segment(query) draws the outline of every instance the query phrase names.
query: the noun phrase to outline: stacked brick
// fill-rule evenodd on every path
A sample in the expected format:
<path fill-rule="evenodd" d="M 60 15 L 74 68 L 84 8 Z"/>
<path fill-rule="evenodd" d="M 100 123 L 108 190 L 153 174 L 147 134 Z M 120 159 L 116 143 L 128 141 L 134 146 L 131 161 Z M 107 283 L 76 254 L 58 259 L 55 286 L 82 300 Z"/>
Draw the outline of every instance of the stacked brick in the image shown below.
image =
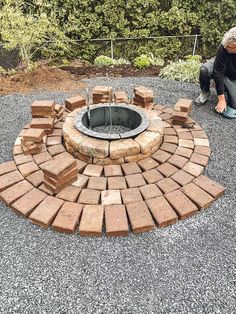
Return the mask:
<path fill-rule="evenodd" d="M 128 105 L 129 101 L 128 97 L 125 91 L 118 91 L 114 93 L 114 102 L 117 103 L 127 103 Z"/>
<path fill-rule="evenodd" d="M 56 116 L 55 106 L 55 102 L 53 101 L 34 101 L 31 105 L 31 109 L 32 117 L 35 118 L 55 118 Z"/>
<path fill-rule="evenodd" d="M 65 156 L 61 157 L 60 155 L 55 157 L 55 158 L 44 163 L 41 167 L 43 171 L 44 177 L 43 184 L 54 194 L 55 194 L 59 192 L 66 187 L 70 185 L 75 181 L 78 179 L 78 171 L 77 162 L 74 158 L 67 156 Z"/>
<path fill-rule="evenodd" d="M 21 147 L 25 155 L 26 154 L 33 154 L 31 155 L 37 154 L 42 152 L 43 146 L 43 138 L 45 134 L 45 131 L 42 129 L 36 129 L 30 128 L 26 130 L 25 129 L 23 137 L 21 139 Z"/>
<path fill-rule="evenodd" d="M 86 101 L 85 98 L 80 95 L 79 95 L 72 97 L 65 100 L 65 106 L 67 110 L 72 111 L 78 108 L 80 108 L 86 105 Z"/>
<path fill-rule="evenodd" d="M 153 91 L 143 86 L 139 86 L 139 87 L 134 88 L 134 93 L 133 104 L 148 109 L 152 109 L 153 105 L 154 98 L 154 94 Z"/>
<path fill-rule="evenodd" d="M 103 103 L 107 103 L 112 101 L 112 87 L 102 86 L 96 86 L 93 90 L 92 94 L 93 100 L 93 104 Z"/>
<path fill-rule="evenodd" d="M 172 114 L 173 118 L 172 119 L 172 124 L 174 125 L 185 126 L 188 121 L 190 111 L 191 113 L 192 107 L 192 100 L 190 99 L 186 99 L 182 98 L 178 100 L 175 106 L 175 108 Z"/>
<path fill-rule="evenodd" d="M 31 108 L 32 118 L 33 118 L 30 124 L 30 128 L 43 129 L 44 129 L 47 135 L 52 133 L 53 131 L 55 122 L 57 115 L 55 108 L 55 102 L 53 101 L 36 101 L 32 103 Z"/>
<path fill-rule="evenodd" d="M 63 116 L 64 111 L 65 111 L 63 107 L 63 106 L 57 104 L 55 105 L 56 119 L 57 121 L 61 120 Z"/>

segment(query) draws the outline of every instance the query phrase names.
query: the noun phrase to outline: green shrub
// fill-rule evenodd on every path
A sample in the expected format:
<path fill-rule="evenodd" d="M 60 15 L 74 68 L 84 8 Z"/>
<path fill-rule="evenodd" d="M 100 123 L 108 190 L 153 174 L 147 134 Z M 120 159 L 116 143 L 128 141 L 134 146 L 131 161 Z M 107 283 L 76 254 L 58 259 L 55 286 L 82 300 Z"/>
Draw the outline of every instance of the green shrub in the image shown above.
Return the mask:
<path fill-rule="evenodd" d="M 136 58 L 135 58 L 134 62 L 134 66 L 138 68 L 139 69 L 145 69 L 151 66 L 151 62 L 149 56 L 148 56 L 144 54 L 142 54 L 142 55 Z"/>
<path fill-rule="evenodd" d="M 155 57 L 153 53 L 150 53 L 149 60 L 150 58 L 151 65 L 156 66 L 162 66 L 164 65 L 164 61 L 163 59 L 159 57 Z"/>
<path fill-rule="evenodd" d="M 129 64 L 131 63 L 127 60 L 123 58 L 119 58 L 119 59 L 116 60 L 116 59 L 113 60 L 113 64 L 116 65 L 122 65 Z"/>
<path fill-rule="evenodd" d="M 185 60 L 187 61 L 180 60 L 176 61 L 178 62 L 173 62 L 168 65 L 160 71 L 160 77 L 173 80 L 196 83 L 199 81 L 199 73 L 201 64 L 199 61 L 195 60 Z"/>
<path fill-rule="evenodd" d="M 94 65 L 98 66 L 99 67 L 108 66 L 113 65 L 113 59 L 109 57 L 102 55 L 100 57 L 99 55 L 96 59 L 95 57 Z"/>
<path fill-rule="evenodd" d="M 185 60 L 188 61 L 196 61 L 201 62 L 202 58 L 200 55 L 187 55 L 186 57 L 185 55 Z"/>

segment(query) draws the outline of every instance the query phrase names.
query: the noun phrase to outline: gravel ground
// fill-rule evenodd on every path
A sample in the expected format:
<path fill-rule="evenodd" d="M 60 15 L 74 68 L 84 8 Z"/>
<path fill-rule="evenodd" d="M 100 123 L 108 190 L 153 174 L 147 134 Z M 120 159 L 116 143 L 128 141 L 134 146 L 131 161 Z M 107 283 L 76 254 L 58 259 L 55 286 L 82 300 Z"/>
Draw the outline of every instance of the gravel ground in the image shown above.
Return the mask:
<path fill-rule="evenodd" d="M 207 106 L 194 108 L 192 116 L 200 124 L 208 134 L 213 152 L 206 172 L 209 176 L 227 187 L 226 194 L 209 208 L 193 217 L 169 227 L 138 235 L 131 234 L 126 238 L 109 239 L 105 237 L 99 239 L 83 238 L 78 235 L 64 235 L 48 230 L 44 230 L 17 216 L 0 202 L 0 240 L 1 244 L 0 275 L 0 313 L 41 313 L 168 313 L 235 313 L 235 274 L 236 268 L 235 239 L 235 220 L 236 208 L 235 185 L 235 140 L 236 126 L 235 121 L 229 120 L 217 115 L 213 110 L 216 97 L 214 93 Z M 12 150 L 15 139 L 22 128 L 30 119 L 30 103 L 37 99 L 54 99 L 62 103 L 67 94 L 42 91 L 29 94 L 15 94 L 0 98 L 1 109 L 0 134 L 1 151 L 0 162 L 12 159 Z M 199 90 L 198 85 L 167 81 L 153 78 L 127 78 L 111 79 L 111 85 L 115 88 L 129 89 L 129 96 L 134 85 L 144 85 L 155 90 L 158 103 L 173 105 L 179 97 L 195 98 Z M 106 79 L 95 79 L 84 81 L 91 87 L 104 84 Z"/>

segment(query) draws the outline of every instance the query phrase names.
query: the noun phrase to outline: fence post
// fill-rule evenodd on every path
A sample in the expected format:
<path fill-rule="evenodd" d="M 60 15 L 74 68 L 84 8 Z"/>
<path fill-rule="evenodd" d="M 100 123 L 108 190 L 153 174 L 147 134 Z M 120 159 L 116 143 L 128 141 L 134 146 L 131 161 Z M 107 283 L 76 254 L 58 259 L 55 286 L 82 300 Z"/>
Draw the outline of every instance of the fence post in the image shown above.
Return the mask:
<path fill-rule="evenodd" d="M 195 39 L 194 44 L 192 55 L 194 56 L 196 51 L 197 41 L 198 37 L 199 36 L 195 35 Z"/>
<path fill-rule="evenodd" d="M 114 59 L 114 53 L 113 44 L 113 40 L 111 39 L 110 38 L 111 42 L 111 46 L 110 44 L 111 48 L 111 58 Z"/>

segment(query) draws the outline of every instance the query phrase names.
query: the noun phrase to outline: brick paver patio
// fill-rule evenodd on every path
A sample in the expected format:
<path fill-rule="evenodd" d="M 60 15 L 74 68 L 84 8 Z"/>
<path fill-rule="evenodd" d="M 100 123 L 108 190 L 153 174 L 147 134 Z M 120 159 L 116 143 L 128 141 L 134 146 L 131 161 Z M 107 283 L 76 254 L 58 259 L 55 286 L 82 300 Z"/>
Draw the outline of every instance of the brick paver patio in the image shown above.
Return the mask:
<path fill-rule="evenodd" d="M 107 236 L 126 236 L 130 231 L 137 233 L 152 230 L 156 227 L 162 227 L 175 223 L 180 219 L 184 219 L 211 205 L 218 198 L 223 195 L 225 188 L 203 175 L 204 169 L 209 161 L 210 153 L 209 141 L 203 129 L 196 123 L 193 129 L 189 129 L 171 125 L 172 109 L 167 107 L 157 105 L 152 112 L 165 122 L 161 145 L 156 150 L 152 148 L 147 156 L 141 160 L 119 163 L 119 165 L 96 165 L 85 160 L 81 161 L 66 152 L 62 132 L 63 124 L 66 118 L 65 113 L 62 120 L 56 123 L 53 133 L 44 136 L 41 152 L 33 155 L 29 154 L 25 155 L 20 147 L 23 132 L 17 137 L 13 151 L 14 160 L 0 164 L 0 199 L 16 212 L 34 223 L 46 228 L 51 226 L 55 231 L 72 233 L 78 231 L 83 236 L 101 236 L 104 229 Z M 30 127 L 39 127 L 52 128 L 52 123 L 45 125 L 38 119 L 34 119 Z M 28 139 L 33 141 L 34 135 L 29 130 L 29 125 L 24 128 Z M 60 191 L 56 189 L 65 182 L 72 183 Z M 51 176 L 47 177 L 48 186 L 44 187 L 45 173 Z M 54 193 L 49 190 L 50 186 L 54 186 Z M 34 133 L 38 133 L 43 134 L 35 128 Z M 67 167 L 65 172 L 63 165 Z"/>

